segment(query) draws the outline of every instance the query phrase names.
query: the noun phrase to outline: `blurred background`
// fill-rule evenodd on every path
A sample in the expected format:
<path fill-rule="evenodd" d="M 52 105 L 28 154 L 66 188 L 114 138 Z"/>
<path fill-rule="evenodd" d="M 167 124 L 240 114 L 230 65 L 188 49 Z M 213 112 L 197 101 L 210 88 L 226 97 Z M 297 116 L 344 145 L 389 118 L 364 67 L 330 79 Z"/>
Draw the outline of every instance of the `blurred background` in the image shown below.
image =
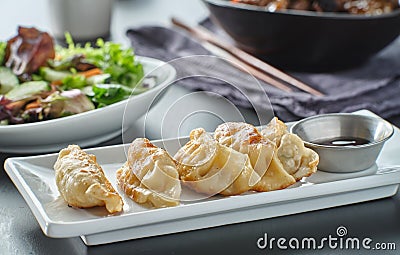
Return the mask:
<path fill-rule="evenodd" d="M 183 1 L 177 0 L 162 1 L 154 0 L 113 0 L 118 4 L 113 4 L 111 23 L 111 40 L 129 45 L 129 42 L 125 34 L 128 28 L 139 26 L 146 24 L 161 25 L 170 25 L 170 19 L 173 15 L 180 17 L 189 23 L 194 24 L 206 17 L 208 13 L 206 6 L 199 0 L 187 0 Z M 42 30 L 51 32 L 51 11 L 49 7 L 52 0 L 2 0 L 0 5 L 7 7 L 0 17 L 0 40 L 4 40 L 10 38 L 16 33 L 16 29 L 18 25 L 34 26 Z M 93 9 L 87 15 L 96 15 Z M 154 10 L 151 14 L 146 11 L 150 9 Z M 71 0 L 78 3 L 81 2 L 78 0 Z M 175 7 L 179 5 L 179 9 Z"/>
<path fill-rule="evenodd" d="M 392 241 L 400 244 L 399 221 L 400 204 L 398 195 L 392 198 L 323 210 L 215 228 L 137 240 L 89 248 L 84 245 L 79 237 L 64 239 L 55 239 L 44 236 L 31 211 L 5 172 L 0 169 L 0 203 L 4 206 L 0 207 L 0 232 L 4 238 L 0 243 L 0 254 L 158 254 L 208 254 L 215 253 L 244 254 L 280 254 L 280 250 L 258 250 L 255 241 L 267 232 L 277 237 L 323 237 L 334 232 L 340 224 L 348 227 L 352 235 L 361 237 L 369 236 L 378 241 Z M 399 38 L 374 59 L 373 66 L 359 70 L 337 73 L 311 75 L 294 73 L 298 77 L 326 92 L 328 96 L 320 98 L 296 91 L 292 94 L 283 93 L 265 86 L 275 109 L 287 121 L 293 120 L 328 111 L 354 111 L 364 107 L 382 114 L 398 126 L 400 122 L 400 103 L 399 61 L 400 43 Z M 171 27 L 170 17 L 176 16 L 190 25 L 194 25 L 203 20 L 210 14 L 202 0 L 114 0 L 110 28 L 111 33 L 109 39 L 129 47 L 132 41 L 126 35 L 127 29 L 137 29 L 145 25 Z M 0 0 L 0 40 L 6 40 L 16 34 L 17 26 L 34 26 L 51 34 L 53 28 L 51 18 L 54 14 L 50 8 L 50 0 Z M 150 115 L 148 138 L 156 139 L 161 137 L 160 122 L 166 109 L 172 104 L 192 91 L 188 87 L 173 85 Z M 223 109 L 226 120 L 238 112 L 223 108 L 224 100 L 204 94 L 195 94 L 189 103 L 201 109 L 209 106 L 211 112 Z M 191 125 L 182 125 L 184 129 L 178 135 L 186 135 L 195 125 L 200 124 L 210 131 L 215 127 L 216 122 L 213 117 L 201 115 L 197 118 L 190 118 Z M 245 107 L 238 106 L 249 123 L 256 123 L 254 111 Z M 316 254 L 344 254 L 341 250 L 334 251 L 327 249 Z M 98 146 L 122 143 L 120 137 Z M 143 118 L 134 127 L 137 134 L 141 133 Z M 0 153 L 1 162 L 15 154 Z M 177 136 L 174 130 L 164 136 L 164 138 Z M 94 8 L 86 12 L 88 16 L 97 14 Z M 346 251 L 346 254 L 361 254 L 358 250 Z M 382 254 L 398 254 L 398 250 L 382 252 Z M 310 254 L 310 250 L 300 250 L 297 254 Z M 206 88 L 222 91 L 219 87 L 210 86 Z M 152 53 L 154 48 L 149 48 L 148 53 Z M 80 0 L 69 0 L 79 4 Z M 373 250 L 366 254 L 376 254 Z M 199 90 L 205 87 L 192 87 Z M 257 90 L 254 95 L 261 94 Z M 232 76 L 239 72 L 235 70 Z"/>

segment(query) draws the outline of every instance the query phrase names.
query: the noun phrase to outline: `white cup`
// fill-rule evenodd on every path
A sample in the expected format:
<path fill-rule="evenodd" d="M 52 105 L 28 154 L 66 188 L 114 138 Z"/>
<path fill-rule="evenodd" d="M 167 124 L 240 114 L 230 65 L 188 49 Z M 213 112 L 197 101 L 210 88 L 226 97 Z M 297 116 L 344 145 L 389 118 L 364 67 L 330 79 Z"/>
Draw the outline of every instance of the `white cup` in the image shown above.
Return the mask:
<path fill-rule="evenodd" d="M 74 40 L 77 41 L 93 40 L 99 37 L 108 38 L 110 34 L 112 7 L 114 0 L 48 0 L 51 33 L 56 39 L 64 39 L 65 32 L 69 32 Z"/>

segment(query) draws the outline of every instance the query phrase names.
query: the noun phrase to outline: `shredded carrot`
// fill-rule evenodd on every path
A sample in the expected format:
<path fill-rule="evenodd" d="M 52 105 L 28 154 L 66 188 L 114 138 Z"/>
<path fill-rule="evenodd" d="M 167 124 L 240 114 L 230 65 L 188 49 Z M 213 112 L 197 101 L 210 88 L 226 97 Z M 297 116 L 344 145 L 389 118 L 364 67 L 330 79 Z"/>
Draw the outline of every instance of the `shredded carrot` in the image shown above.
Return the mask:
<path fill-rule="evenodd" d="M 6 105 L 7 108 L 10 109 L 18 109 L 22 108 L 25 103 L 25 101 L 23 100 L 17 100 L 19 101 L 12 102 Z"/>
<path fill-rule="evenodd" d="M 37 101 L 32 102 L 26 105 L 25 108 L 26 110 L 31 109 L 37 108 L 40 107 L 40 103 L 37 99 Z"/>
<path fill-rule="evenodd" d="M 56 54 L 54 58 L 54 60 L 61 60 L 62 58 L 63 57 L 59 54 Z"/>
<path fill-rule="evenodd" d="M 101 74 L 103 73 L 101 69 L 97 68 L 94 68 L 83 72 L 79 72 L 78 75 L 81 75 L 87 78 L 92 76 Z"/>
<path fill-rule="evenodd" d="M 53 85 L 57 86 L 62 85 L 62 81 L 60 80 L 54 80 L 56 81 L 52 81 L 51 84 L 52 85 Z"/>

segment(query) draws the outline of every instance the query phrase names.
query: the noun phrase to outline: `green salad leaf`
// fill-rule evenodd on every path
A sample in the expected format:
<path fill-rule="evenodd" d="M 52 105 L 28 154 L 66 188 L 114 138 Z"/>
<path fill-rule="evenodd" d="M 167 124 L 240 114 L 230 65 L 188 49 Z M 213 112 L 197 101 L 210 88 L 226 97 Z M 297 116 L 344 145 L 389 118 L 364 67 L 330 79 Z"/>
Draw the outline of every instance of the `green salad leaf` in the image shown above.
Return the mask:
<path fill-rule="evenodd" d="M 49 96 L 43 101 L 45 105 L 45 112 L 48 117 L 55 118 L 71 115 L 88 111 L 95 109 L 93 102 L 83 93 L 78 89 L 72 89 L 72 90 L 60 92 L 55 92 Z"/>
<path fill-rule="evenodd" d="M 93 101 L 98 104 L 98 108 L 106 106 L 123 100 L 129 98 L 130 94 L 131 96 L 132 89 L 128 87 L 122 85 L 116 84 L 97 84 L 92 86 L 93 96 L 92 101 Z"/>
<path fill-rule="evenodd" d="M 84 76 L 78 75 L 69 75 L 62 79 L 63 86 L 64 90 L 74 89 L 75 88 L 80 89 L 86 86 L 87 84 L 86 79 Z"/>
<path fill-rule="evenodd" d="M 144 74 L 143 66 L 135 60 L 134 52 L 132 48 L 128 48 L 124 49 L 122 45 L 117 43 L 107 41 L 106 43 L 101 38 L 97 40 L 95 47 L 93 47 L 89 42 L 82 46 L 73 42 L 71 35 L 67 33 L 66 36 L 66 41 L 68 45 L 66 48 L 60 47 L 56 49 L 58 55 L 63 59 L 73 58 L 74 55 L 81 54 L 85 56 L 85 60 L 98 67 L 111 75 L 111 83 L 121 84 L 132 88 L 143 78 Z"/>
<path fill-rule="evenodd" d="M 0 40 L 0 65 L 4 63 L 5 52 L 6 50 L 7 42 L 1 42 Z"/>
<path fill-rule="evenodd" d="M 45 64 L 33 72 L 17 76 L 8 68 L 4 67 L 7 42 L 0 42 L 0 125 L 26 123 L 58 118 L 83 112 L 110 105 L 127 99 L 132 95 L 139 94 L 151 88 L 145 80 L 143 66 L 136 60 L 133 48 L 126 48 L 120 44 L 98 39 L 94 45 L 90 43 L 82 44 L 75 44 L 70 34 L 65 35 L 67 47 L 55 45 L 55 57 L 48 58 Z"/>

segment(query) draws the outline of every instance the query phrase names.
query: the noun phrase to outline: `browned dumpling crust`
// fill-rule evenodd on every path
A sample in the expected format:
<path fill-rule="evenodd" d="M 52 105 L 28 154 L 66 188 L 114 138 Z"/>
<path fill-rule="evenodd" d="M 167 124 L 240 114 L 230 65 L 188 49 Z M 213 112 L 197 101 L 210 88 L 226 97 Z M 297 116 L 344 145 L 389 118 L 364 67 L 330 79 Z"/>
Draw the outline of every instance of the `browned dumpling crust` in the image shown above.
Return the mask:
<path fill-rule="evenodd" d="M 115 213 L 123 211 L 123 201 L 106 177 L 100 165 L 98 164 L 94 155 L 88 154 L 76 145 L 69 145 L 67 148 L 63 149 L 59 152 L 58 158 L 54 166 L 57 187 L 61 195 L 70 206 L 81 208 L 88 208 L 98 206 L 105 206 L 109 213 Z"/>
<path fill-rule="evenodd" d="M 248 191 L 256 182 L 259 178 L 251 166 L 248 156 L 216 142 L 203 128 L 192 130 L 190 137 L 190 141 L 183 146 L 175 155 L 174 158 L 178 165 L 178 169 L 180 177 L 184 184 L 196 191 L 204 194 L 211 195 L 219 194 L 226 195 L 236 195 Z"/>
<path fill-rule="evenodd" d="M 166 151 L 153 145 L 147 138 L 136 138 L 131 144 L 128 153 L 128 161 L 117 171 L 116 175 L 118 183 L 122 190 L 135 202 L 157 208 L 176 206 L 180 204 L 181 187 L 179 177 L 174 160 L 169 155 Z"/>
<path fill-rule="evenodd" d="M 274 153 L 272 160 L 266 172 L 261 179 L 252 189 L 253 190 L 261 192 L 278 190 L 287 188 L 288 187 L 296 182 L 295 178 L 286 172 L 281 162 L 278 158 L 276 153 Z"/>
<path fill-rule="evenodd" d="M 288 133 L 288 129 L 285 123 L 280 120 L 276 117 L 274 117 L 267 125 L 264 129 L 261 130 L 261 135 L 265 138 L 275 143 L 278 147 L 280 146 L 280 142 L 283 136 L 284 135 Z"/>
<path fill-rule="evenodd" d="M 222 144 L 228 146 L 241 153 L 246 154 L 249 158 L 252 166 L 259 177 L 257 183 L 251 187 L 252 190 L 261 191 L 269 191 L 283 189 L 295 183 L 295 179 L 289 174 L 285 170 L 276 155 L 276 144 L 264 137 L 260 133 L 253 125 L 240 122 L 227 122 L 217 127 L 214 134 L 215 139 Z"/>

